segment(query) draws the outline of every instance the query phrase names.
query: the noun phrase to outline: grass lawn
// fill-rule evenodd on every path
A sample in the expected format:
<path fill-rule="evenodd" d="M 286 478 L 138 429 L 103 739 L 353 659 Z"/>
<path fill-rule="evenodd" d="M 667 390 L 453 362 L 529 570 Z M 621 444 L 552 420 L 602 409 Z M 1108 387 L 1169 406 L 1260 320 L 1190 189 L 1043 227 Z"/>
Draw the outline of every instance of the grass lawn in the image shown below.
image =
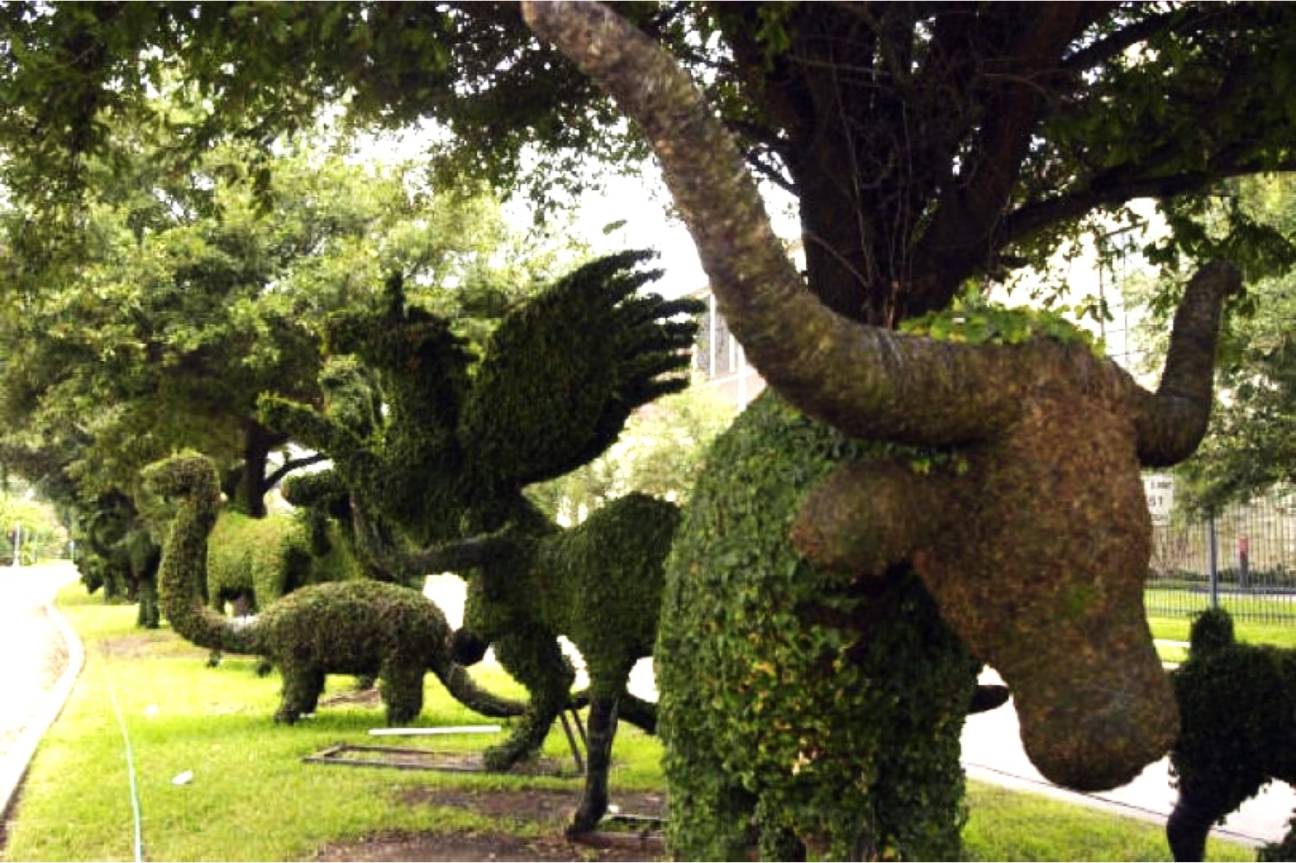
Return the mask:
<path fill-rule="evenodd" d="M 59 604 L 86 643 L 86 667 L 65 710 L 40 747 L 8 831 L 7 860 L 124 860 L 132 857 L 131 809 L 122 741 L 112 707 L 114 694 L 129 730 L 139 785 L 146 857 L 167 860 L 280 860 L 309 858 L 324 844 L 373 834 L 494 832 L 526 837 L 555 832 L 554 826 L 510 817 L 489 817 L 474 809 L 409 801 L 411 789 L 566 789 L 575 805 L 578 780 L 322 766 L 301 763 L 301 757 L 338 742 L 373 743 L 366 730 L 382 723 L 381 707 L 346 704 L 326 707 L 294 728 L 274 726 L 270 717 L 277 703 L 278 677 L 256 678 L 251 660 L 228 660 L 217 670 L 204 667 L 204 654 L 164 630 L 145 632 L 133 628 L 134 607 L 104 605 L 74 584 L 60 592 Z M 1154 825 L 973 783 L 969 795 L 968 853 L 975 859 L 1141 860 L 1170 858 L 1161 830 Z M 657 741 L 623 725 L 614 755 L 613 792 L 662 789 Z M 418 725 L 480 724 L 483 720 L 452 701 L 432 675 L 427 676 L 428 701 Z M 476 749 L 486 745 L 483 736 L 439 737 L 429 749 Z M 1253 860 L 1252 849 L 1218 842 L 1209 849 L 1210 859 Z M 502 673 L 478 674 L 479 681 L 500 692 L 519 692 Z M 568 757 L 560 729 L 547 742 L 546 755 Z M 325 697 L 351 688 L 350 678 L 334 678 Z M 171 779 L 184 771 L 194 771 L 191 784 L 176 786 Z"/>

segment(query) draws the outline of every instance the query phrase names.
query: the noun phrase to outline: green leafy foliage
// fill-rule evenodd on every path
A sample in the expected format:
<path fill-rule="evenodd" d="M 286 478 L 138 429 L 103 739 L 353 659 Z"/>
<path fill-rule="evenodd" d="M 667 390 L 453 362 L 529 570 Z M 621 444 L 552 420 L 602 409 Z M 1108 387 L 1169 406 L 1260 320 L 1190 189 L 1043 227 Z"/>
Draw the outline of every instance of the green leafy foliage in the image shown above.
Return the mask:
<path fill-rule="evenodd" d="M 969 287 L 945 309 L 931 312 L 902 322 L 899 328 L 901 332 L 926 336 L 936 340 L 968 344 L 1019 345 L 1041 337 L 1061 342 L 1078 342 L 1088 345 L 1101 357 L 1101 346 L 1096 344 L 1092 335 L 1058 314 L 1046 309 L 1026 307 L 1006 307 L 989 301 L 974 287 Z"/>
<path fill-rule="evenodd" d="M 477 690 L 448 657 L 449 628 L 439 610 L 415 589 L 367 580 L 351 580 L 306 586 L 271 604 L 251 621 L 231 622 L 202 607 L 199 590 L 207 567 L 207 542 L 216 520 L 219 501 L 216 470 L 209 459 L 189 452 L 150 465 L 144 470 L 145 483 L 156 493 L 177 499 L 177 510 L 163 552 L 160 575 L 164 611 L 176 631 L 194 644 L 216 650 L 266 656 L 278 666 L 284 681 L 283 697 L 275 720 L 290 723 L 315 709 L 328 672 L 380 677 L 389 723 L 404 724 L 417 717 L 422 707 L 424 674 L 431 669 L 465 704 L 516 713 L 515 705 L 505 704 Z"/>
<path fill-rule="evenodd" d="M 621 436 L 602 456 L 554 480 L 529 486 L 526 493 L 546 514 L 564 524 L 575 524 L 602 505 L 635 490 L 678 503 L 684 503 L 705 462 L 705 454 L 711 441 L 733 420 L 734 408 L 705 387 L 693 386 L 683 392 L 659 398 L 648 408 L 631 415 Z"/>
<path fill-rule="evenodd" d="M 31 564 L 43 559 L 62 556 L 66 550 L 68 532 L 59 521 L 56 513 L 48 503 L 25 494 L 25 490 L 15 487 L 0 493 L 0 562 L 14 562 L 15 527 L 21 526 L 20 546 L 21 564 Z"/>
<path fill-rule="evenodd" d="M 974 687 L 977 665 L 942 621 L 931 600 L 910 571 L 897 571 L 871 585 L 809 564 L 787 540 L 790 524 L 808 490 L 842 460 L 877 458 L 876 446 L 843 437 L 768 394 L 760 397 L 713 446 L 670 555 L 656 658 L 672 815 L 668 828 L 672 853 L 687 859 L 733 859 L 745 856 L 753 812 L 763 850 L 775 848 L 786 832 L 810 841 L 826 857 L 953 859 L 959 855 L 963 786 L 958 742 L 962 719 Z"/>
<path fill-rule="evenodd" d="M 287 440 L 280 431 L 255 423 L 255 396 L 271 387 L 305 401 L 318 401 L 319 344 L 324 317 L 340 309 L 377 302 L 370 289 L 384 272 L 398 268 L 410 279 L 411 294 L 451 314 L 507 302 L 517 273 L 516 238 L 505 229 L 495 200 L 468 190 L 438 195 L 419 182 L 409 166 L 364 167 L 309 142 L 290 147 L 268 162 L 275 168 L 264 194 L 273 196 L 274 208 L 263 210 L 253 174 L 261 149 L 225 143 L 179 174 L 160 173 L 153 161 L 166 149 L 167 138 L 139 142 L 122 177 L 96 166 L 103 199 L 88 207 L 78 239 L 48 259 L 21 247 L 23 238 L 40 231 L 22 209 L 11 210 L 3 221 L 11 254 L 2 258 L 15 296 L 22 298 L 23 314 L 0 322 L 0 338 L 10 357 L 0 379 L 5 407 L 38 435 L 52 436 L 71 426 L 86 437 L 70 469 L 89 493 L 131 486 L 138 467 L 179 446 L 199 446 L 225 464 L 245 462 L 238 506 L 260 516 L 269 454 Z"/>
<path fill-rule="evenodd" d="M 1280 4 L 1134 4 L 1061 14 L 1028 6 L 906 7 L 865 14 L 855 7 L 793 2 L 713 5 L 623 4 L 617 10 L 674 54 L 701 84 L 756 172 L 796 194 L 814 242 L 805 246 L 810 286 L 842 309 L 866 308 L 880 321 L 943 307 L 967 277 L 1045 261 L 1060 244 L 1111 220 L 1137 219 L 1127 202 L 1149 196 L 1165 201 L 1172 232 L 1154 251 L 1167 261 L 1182 253 L 1248 253 L 1271 243 L 1252 221 L 1234 219 L 1222 242 L 1203 237 L 1182 214 L 1208 205 L 1219 182 L 1289 165 L 1296 74 L 1291 57 L 1293 15 Z M 439 181 L 484 180 L 499 188 L 520 188 L 555 210 L 591 181 L 590 162 L 631 166 L 645 154 L 644 142 L 591 83 L 530 32 L 509 4 L 430 5 L 351 2 L 322 6 L 239 2 L 215 6 L 191 3 L 85 7 L 13 3 L 0 16 L 0 98 L 10 108 L 0 124 L 7 187 L 32 203 L 41 219 L 62 211 L 64 228 L 75 230 L 74 208 L 57 206 L 96 181 L 86 170 L 86 153 L 118 167 L 125 123 L 164 128 L 172 139 L 158 164 L 166 169 L 192 159 L 228 134 L 259 144 L 309 127 L 324 110 L 345 108 L 345 122 L 403 128 L 431 119 L 444 131 L 431 145 L 432 171 Z M 271 160 L 259 157 L 246 172 L 258 195 L 273 187 Z M 156 93 L 181 94 L 191 106 L 182 116 L 158 109 Z"/>

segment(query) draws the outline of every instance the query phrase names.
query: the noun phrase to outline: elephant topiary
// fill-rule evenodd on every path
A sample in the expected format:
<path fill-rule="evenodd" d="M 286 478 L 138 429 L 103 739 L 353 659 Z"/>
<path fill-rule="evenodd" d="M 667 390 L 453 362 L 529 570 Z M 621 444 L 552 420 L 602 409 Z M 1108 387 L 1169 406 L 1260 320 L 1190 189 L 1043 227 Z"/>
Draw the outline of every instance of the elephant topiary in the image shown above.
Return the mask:
<path fill-rule="evenodd" d="M 406 303 L 399 277 L 389 282 L 385 310 L 336 318 L 328 326 L 328 348 L 336 354 L 353 352 L 379 379 L 386 415 L 362 398 L 340 399 L 322 411 L 271 396 L 262 400 L 262 420 L 328 456 L 353 498 L 364 555 L 386 570 L 411 576 L 443 570 L 461 571 L 469 578 L 469 599 L 456 657 L 475 660 L 491 642 L 503 666 L 530 691 L 530 710 L 507 742 L 486 752 L 487 766 L 503 771 L 537 750 L 568 698 L 574 675 L 556 640 L 565 633 L 581 650 L 590 669 L 589 768 L 584 796 L 570 828 L 575 834 L 593 828 L 606 808 L 607 767 L 617 716 L 655 728 L 655 708 L 626 694 L 625 683 L 634 661 L 652 651 L 662 579 L 662 563 L 678 518 L 675 506 L 636 494 L 608 504 L 577 529 L 564 531 L 543 516 L 523 495 L 525 485 L 562 474 L 594 458 L 614 442 L 631 410 L 688 383 L 668 373 L 684 369 L 695 323 L 668 319 L 701 308 L 695 301 L 634 295 L 657 274 L 634 269 L 647 255 L 631 252 L 604 258 L 576 270 L 503 319 L 476 365 L 445 321 Z M 376 517 L 399 529 L 423 551 L 408 551 L 396 536 L 378 536 Z"/>
<path fill-rule="evenodd" d="M 1203 860 L 1208 830 L 1274 779 L 1296 784 L 1296 650 L 1237 643 L 1230 616 L 1222 608 L 1205 611 L 1192 625 L 1188 660 L 1170 675 L 1181 716 L 1181 733 L 1170 754 L 1180 796 L 1167 824 L 1167 835 L 1175 860 Z M 1274 855 L 1263 859 L 1289 860 L 1280 844 L 1269 851 Z M 1292 849 L 1294 830 L 1286 841 L 1287 853 Z"/>
<path fill-rule="evenodd" d="M 83 579 L 88 587 L 95 581 L 105 586 L 105 598 L 109 600 L 120 594 L 138 604 L 137 625 L 146 628 L 157 628 L 160 623 L 157 586 L 157 574 L 161 550 L 153 535 L 158 517 L 157 513 L 142 512 L 134 499 L 118 491 L 100 497 L 95 510 L 88 520 L 84 537 L 91 553 L 83 558 Z"/>
<path fill-rule="evenodd" d="M 439 610 L 418 592 L 405 587 L 366 580 L 355 580 L 306 586 L 263 608 L 256 617 L 230 620 L 204 606 L 198 593 L 207 567 L 207 541 L 217 517 L 219 495 L 216 469 L 210 460 L 198 454 L 183 454 L 152 464 L 141 474 L 151 490 L 177 500 L 177 510 L 163 549 L 160 576 L 164 612 L 177 633 L 193 643 L 214 650 L 269 657 L 278 667 L 283 678 L 283 697 L 274 719 L 290 724 L 315 709 L 328 672 L 380 677 L 388 722 L 396 725 L 414 720 L 422 709 L 424 674 L 430 669 L 460 702 L 485 715 L 502 716 L 520 714 L 522 706 L 495 697 L 477 688 L 465 671 L 448 657 L 450 630 Z"/>
<path fill-rule="evenodd" d="M 650 141 L 712 283 L 718 306 L 752 363 L 793 410 L 768 399 L 718 443 L 685 513 L 668 566 L 658 651 L 673 853 L 688 858 L 740 856 L 754 821 L 767 854 L 793 853 L 801 843 L 826 846 L 830 855 L 920 856 L 953 853 L 959 818 L 955 733 L 973 671 L 965 651 L 995 666 L 1013 690 L 1027 754 L 1047 778 L 1078 789 L 1100 789 L 1124 783 L 1170 748 L 1178 732 L 1178 709 L 1148 632 L 1142 600 L 1152 534 L 1139 468 L 1172 464 L 1190 455 L 1204 434 L 1211 404 L 1212 366 L 1223 299 L 1241 285 L 1235 268 L 1208 264 L 1193 278 L 1177 311 L 1164 376 L 1155 394 L 1075 340 L 1003 338 L 1000 344 L 950 344 L 866 324 L 834 313 L 811 292 L 770 228 L 758 191 L 732 139 L 673 57 L 602 3 L 526 2 L 523 18 L 612 96 Z M 925 695 L 905 696 L 910 678 Z M 896 659 L 886 662 L 885 645 L 897 645 Z"/>

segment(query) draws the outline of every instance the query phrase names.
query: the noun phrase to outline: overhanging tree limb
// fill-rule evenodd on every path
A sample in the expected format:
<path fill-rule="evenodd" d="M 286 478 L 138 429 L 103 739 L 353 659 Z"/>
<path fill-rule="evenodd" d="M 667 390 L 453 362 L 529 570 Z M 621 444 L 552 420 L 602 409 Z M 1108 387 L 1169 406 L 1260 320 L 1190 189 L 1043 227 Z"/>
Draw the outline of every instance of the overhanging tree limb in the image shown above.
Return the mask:
<path fill-rule="evenodd" d="M 593 3 L 532 3 L 524 3 L 523 14 L 538 35 L 551 41 L 613 96 L 624 112 L 642 126 L 661 161 L 667 184 L 690 230 L 723 312 L 755 365 L 772 385 L 806 412 L 854 435 L 934 445 L 976 439 L 1010 410 L 1012 387 L 968 386 L 967 380 L 1011 382 L 1014 377 L 1005 351 L 974 351 L 960 345 L 940 344 L 859 325 L 826 309 L 805 287 L 772 230 L 760 196 L 735 145 L 688 78 L 669 55 L 606 7 Z"/>

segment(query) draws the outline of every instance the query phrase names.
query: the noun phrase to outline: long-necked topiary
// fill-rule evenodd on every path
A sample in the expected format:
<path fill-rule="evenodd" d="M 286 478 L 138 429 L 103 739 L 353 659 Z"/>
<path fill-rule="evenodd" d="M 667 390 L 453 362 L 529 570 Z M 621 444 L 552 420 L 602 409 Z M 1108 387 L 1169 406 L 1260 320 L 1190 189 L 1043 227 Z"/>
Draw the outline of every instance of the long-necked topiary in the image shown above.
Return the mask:
<path fill-rule="evenodd" d="M 1180 712 L 1181 730 L 1170 756 L 1179 791 L 1178 802 L 1167 823 L 1167 835 L 1175 860 L 1203 860 L 1208 830 L 1274 779 L 1296 785 L 1296 650 L 1236 642 L 1231 618 L 1222 608 L 1205 611 L 1192 625 L 1188 660 L 1170 675 Z M 1266 859 L 1293 859 L 1276 846 Z"/>
<path fill-rule="evenodd" d="M 430 669 L 460 702 L 487 716 L 507 716 L 520 714 L 522 706 L 493 696 L 477 687 L 463 668 L 448 657 L 450 630 L 438 608 L 418 592 L 406 587 L 362 579 L 305 586 L 267 606 L 255 617 L 230 620 L 205 607 L 199 594 L 207 565 L 207 543 L 218 513 L 219 495 L 216 468 L 208 458 L 189 452 L 152 464 L 142 472 L 146 484 L 155 492 L 176 500 L 177 510 L 164 546 L 160 572 L 163 610 L 177 634 L 200 646 L 232 653 L 270 657 L 283 677 L 283 695 L 275 720 L 289 723 L 314 710 L 328 672 L 379 677 L 389 724 L 413 721 L 422 709 L 424 674 Z"/>
<path fill-rule="evenodd" d="M 1191 282 L 1176 315 L 1165 373 L 1155 394 L 1083 344 L 1040 337 L 1018 344 L 957 344 L 903 334 L 838 315 L 819 301 L 775 237 L 756 187 L 732 139 L 677 61 L 606 5 L 524 0 L 523 18 L 611 95 L 655 149 L 673 198 L 695 241 L 721 311 L 754 366 L 794 411 L 768 399 L 718 445 L 689 503 L 669 564 L 658 652 L 673 853 L 688 858 L 737 855 L 754 817 L 770 854 L 791 847 L 790 838 L 828 845 L 830 855 L 933 856 L 957 852 L 956 727 L 972 676 L 964 649 L 995 666 L 1013 690 L 1027 754 L 1048 779 L 1084 790 L 1120 785 L 1171 748 L 1179 722 L 1173 694 L 1153 648 L 1142 604 L 1152 534 L 1139 467 L 1170 465 L 1192 454 L 1206 427 L 1211 401 L 1212 365 L 1223 299 L 1241 280 L 1227 264 L 1207 265 Z M 892 446 L 934 448 L 944 462 L 923 473 L 885 451 Z M 805 579 L 820 585 L 813 598 L 800 590 Z M 972 237 L 959 255 L 985 251 Z"/>
<path fill-rule="evenodd" d="M 348 494 L 330 470 L 314 474 L 290 476 L 283 483 L 283 496 L 298 509 L 292 513 L 272 513 L 256 519 L 232 507 L 222 507 L 210 539 L 206 592 L 211 607 L 220 614 L 231 601 L 240 613 L 253 612 L 306 584 L 345 580 L 364 576 L 384 579 L 384 574 L 364 565 L 355 555 Z M 377 410 L 376 405 L 366 403 L 372 392 L 357 364 L 341 359 L 328 362 L 319 374 L 329 413 L 353 425 L 363 421 L 364 412 Z M 211 664 L 219 662 L 219 652 L 212 652 Z M 241 477 L 241 470 L 232 472 Z"/>
<path fill-rule="evenodd" d="M 254 613 L 304 585 L 360 578 L 364 574 L 344 535 L 345 528 L 307 508 L 293 513 L 270 513 L 261 519 L 222 506 L 208 542 L 206 594 L 209 605 L 218 614 L 223 613 L 227 603 L 234 603 L 238 614 Z M 209 662 L 214 666 L 219 660 L 219 651 L 214 651 Z"/>
<path fill-rule="evenodd" d="M 361 422 L 272 397 L 262 401 L 263 419 L 330 457 L 367 525 L 370 512 L 387 519 L 424 551 L 411 553 L 366 531 L 368 554 L 388 569 L 414 574 L 454 569 L 469 575 L 469 598 L 457 656 L 473 660 L 492 642 L 503 666 L 530 691 L 530 710 L 508 741 L 486 752 L 487 766 L 503 771 L 538 749 L 557 714 L 567 705 L 574 675 L 556 640 L 564 634 L 582 651 L 590 671 L 589 759 L 585 792 L 570 829 L 577 833 L 594 827 L 606 808 L 608 759 L 618 716 L 653 728 L 655 709 L 624 691 L 631 666 L 652 650 L 662 579 L 661 565 L 679 516 L 673 505 L 634 494 L 606 505 L 579 528 L 563 532 L 522 495 L 525 485 L 561 475 L 599 455 L 615 440 L 631 410 L 688 383 L 670 373 L 684 369 L 695 323 L 668 319 L 701 310 L 697 302 L 635 295 L 656 273 L 635 269 L 648 254 L 628 251 L 582 266 L 503 319 L 477 365 L 445 321 L 405 302 L 399 277 L 389 282 L 386 308 L 375 314 L 349 314 L 328 326 L 328 350 L 354 354 L 379 375 L 386 415 Z"/>

